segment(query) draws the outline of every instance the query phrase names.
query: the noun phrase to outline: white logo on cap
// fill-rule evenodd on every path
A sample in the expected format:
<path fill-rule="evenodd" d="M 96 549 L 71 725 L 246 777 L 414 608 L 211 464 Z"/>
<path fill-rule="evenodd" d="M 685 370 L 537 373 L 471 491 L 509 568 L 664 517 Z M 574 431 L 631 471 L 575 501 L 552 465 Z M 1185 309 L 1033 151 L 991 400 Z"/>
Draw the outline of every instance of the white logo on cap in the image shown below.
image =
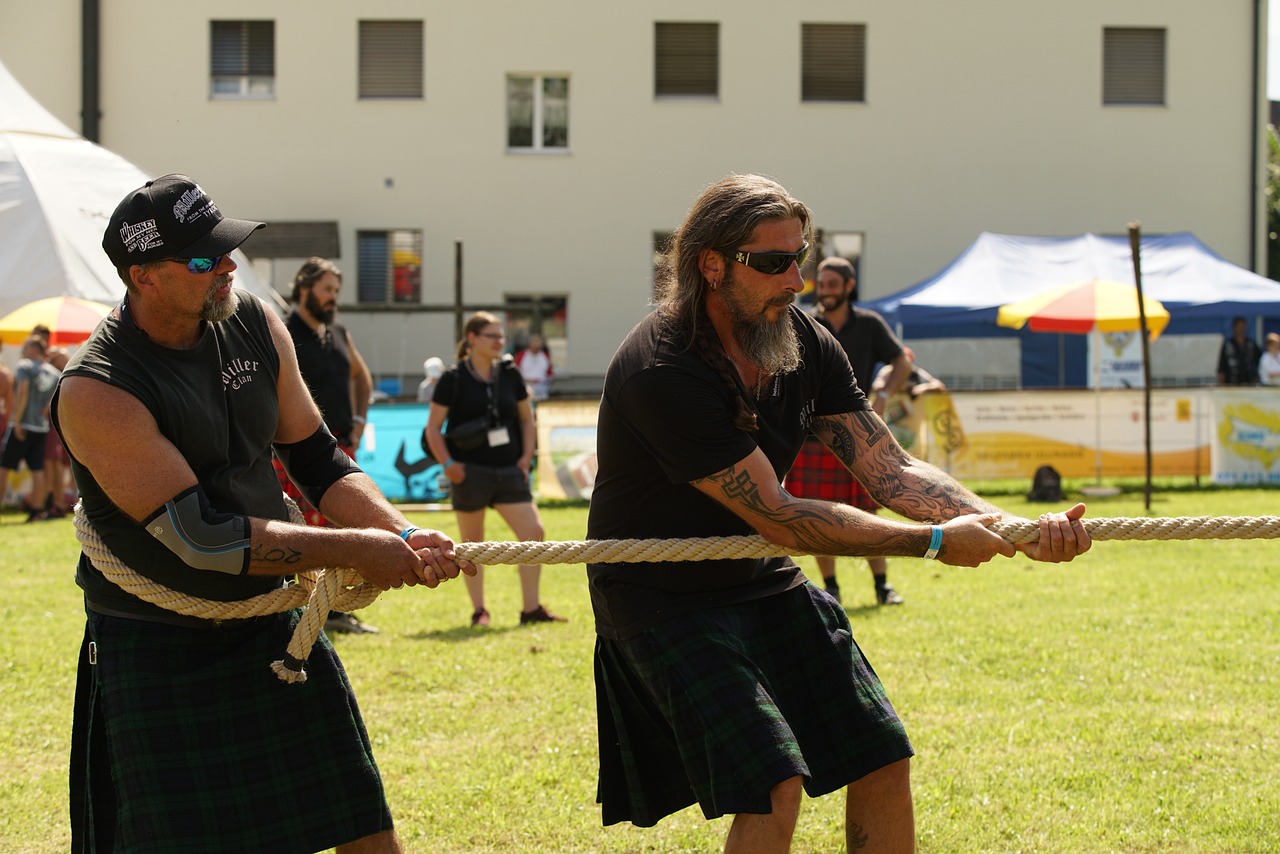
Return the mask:
<path fill-rule="evenodd" d="M 127 252 L 144 252 L 164 245 L 155 220 L 149 219 L 133 225 L 123 222 L 120 231 L 120 236 Z"/>
<path fill-rule="evenodd" d="M 173 207 L 173 214 L 176 221 L 182 224 L 203 216 L 212 216 L 217 212 L 217 208 L 200 187 L 196 185 L 182 195 Z"/>

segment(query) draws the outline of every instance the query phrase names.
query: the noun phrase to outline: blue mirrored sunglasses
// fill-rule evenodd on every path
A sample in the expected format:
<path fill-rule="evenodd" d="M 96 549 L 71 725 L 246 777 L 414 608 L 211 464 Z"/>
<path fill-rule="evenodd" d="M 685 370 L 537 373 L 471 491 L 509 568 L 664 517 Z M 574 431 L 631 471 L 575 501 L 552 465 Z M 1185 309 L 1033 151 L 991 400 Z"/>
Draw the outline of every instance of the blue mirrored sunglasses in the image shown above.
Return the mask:
<path fill-rule="evenodd" d="M 782 273 L 789 269 L 793 261 L 798 265 L 804 265 L 810 248 L 807 241 L 800 251 L 792 253 L 782 252 L 748 252 L 740 249 L 724 248 L 718 250 L 731 259 L 767 275 L 774 275 Z"/>
<path fill-rule="evenodd" d="M 198 258 L 170 258 L 166 260 L 176 263 L 185 264 L 188 270 L 193 273 L 200 274 L 209 273 L 218 266 L 224 256 L 218 254 L 218 256 Z"/>

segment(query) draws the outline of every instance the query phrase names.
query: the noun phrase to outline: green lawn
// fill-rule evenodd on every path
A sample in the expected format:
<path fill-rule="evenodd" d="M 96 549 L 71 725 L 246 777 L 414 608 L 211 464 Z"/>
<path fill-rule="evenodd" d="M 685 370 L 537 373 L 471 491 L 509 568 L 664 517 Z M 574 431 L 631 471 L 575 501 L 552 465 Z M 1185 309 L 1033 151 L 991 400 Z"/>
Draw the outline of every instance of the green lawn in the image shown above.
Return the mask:
<path fill-rule="evenodd" d="M 913 765 L 918 835 L 923 852 L 1253 852 L 1280 851 L 1280 546 L 1270 541 L 1103 542 L 1073 565 L 1036 565 L 1020 557 L 965 571 L 918 560 L 891 560 L 891 578 L 908 602 L 901 608 L 877 609 L 864 563 L 842 559 L 839 572 L 855 634 L 904 718 L 918 753 Z M 514 568 L 488 569 L 493 628 L 477 632 L 466 627 L 470 608 L 463 585 L 388 592 L 361 614 L 382 633 L 336 639 L 362 705 L 406 850 L 413 852 L 720 851 L 728 822 L 705 823 L 695 806 L 651 829 L 601 828 L 595 798 L 595 732 L 591 656 L 594 634 L 581 565 L 544 568 L 544 600 L 571 623 L 520 629 Z M 54 852 L 67 850 L 65 779 L 74 664 L 82 629 L 82 608 L 71 575 L 77 549 L 69 521 L 25 525 L 10 512 L 0 517 L 0 675 L 0 852 Z M 1151 515 L 1272 515 L 1277 491 L 1180 488 L 1157 492 Z M 793 850 L 818 852 L 842 849 L 842 795 L 805 803 Z M 542 510 L 550 540 L 580 540 L 585 533 L 585 507 L 559 506 Z M 1092 516 L 1144 516 L 1141 492 L 1090 502 Z M 1004 507 L 1033 517 L 1044 508 L 1022 502 L 1020 483 L 993 498 Z M 412 514 L 415 522 L 454 531 L 452 513 Z M 513 538 L 492 513 L 489 540 Z"/>

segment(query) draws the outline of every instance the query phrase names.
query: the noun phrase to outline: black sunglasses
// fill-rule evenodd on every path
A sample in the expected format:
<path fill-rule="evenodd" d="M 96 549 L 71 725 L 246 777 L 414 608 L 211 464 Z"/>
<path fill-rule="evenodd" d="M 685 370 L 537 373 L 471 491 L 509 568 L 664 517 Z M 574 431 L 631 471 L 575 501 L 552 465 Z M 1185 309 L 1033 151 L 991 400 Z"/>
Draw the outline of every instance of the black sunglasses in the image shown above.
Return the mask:
<path fill-rule="evenodd" d="M 793 261 L 799 266 L 805 263 L 810 247 L 807 241 L 799 251 L 792 253 L 775 251 L 767 252 L 749 252 L 738 249 L 723 248 L 718 250 L 728 258 L 767 275 L 774 275 L 782 273 L 788 270 Z"/>
<path fill-rule="evenodd" d="M 217 256 L 198 258 L 173 258 L 163 259 L 176 263 L 185 264 L 188 270 L 193 273 L 200 274 L 208 273 L 217 267 L 223 258 L 222 254 Z"/>

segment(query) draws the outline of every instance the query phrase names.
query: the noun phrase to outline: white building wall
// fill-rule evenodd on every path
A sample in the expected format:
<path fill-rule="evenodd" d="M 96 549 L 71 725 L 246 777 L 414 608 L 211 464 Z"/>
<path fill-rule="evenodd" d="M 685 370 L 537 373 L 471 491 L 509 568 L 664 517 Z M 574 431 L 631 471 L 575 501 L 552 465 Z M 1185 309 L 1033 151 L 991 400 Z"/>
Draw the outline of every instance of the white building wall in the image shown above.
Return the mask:
<path fill-rule="evenodd" d="M 464 241 L 467 302 L 499 303 L 507 292 L 568 293 L 568 372 L 598 376 L 624 334 L 648 310 L 652 231 L 673 229 L 703 186 L 731 172 L 757 171 L 774 176 L 812 207 L 820 228 L 865 233 L 862 297 L 882 297 L 942 269 L 983 230 L 1025 234 L 1122 233 L 1130 220 L 1141 219 L 1145 234 L 1190 230 L 1229 260 L 1247 267 L 1262 235 L 1250 233 L 1250 213 L 1260 209 L 1250 173 L 1254 126 L 1253 1 L 1085 0 L 1063 3 L 854 0 L 604 3 L 576 0 L 505 2 L 224 0 L 215 6 L 159 0 L 113 0 L 102 5 L 102 143 L 155 174 L 181 170 L 197 177 L 229 216 L 269 220 L 337 220 L 349 300 L 355 300 L 355 232 L 362 229 L 418 228 L 424 233 L 423 302 L 438 304 L 453 300 L 454 240 Z M 79 0 L 0 0 L 0 56 L 27 89 L 73 128 L 79 121 Z M 364 19 L 422 19 L 425 23 L 425 99 L 387 102 L 357 99 L 357 21 Z M 847 22 L 867 24 L 867 92 L 865 104 L 819 104 L 800 101 L 800 22 Z M 276 97 L 267 101 L 209 100 L 209 19 L 276 21 Z M 1167 107 L 1103 108 L 1101 101 L 1102 31 L 1105 26 L 1167 27 Z M 657 102 L 653 95 L 654 21 L 720 22 L 720 93 L 717 99 Z M 570 76 L 569 154 L 526 155 L 505 153 L 505 76 L 516 71 Z M 364 315 L 351 303 L 342 314 L 376 373 L 420 372 L 423 357 L 451 353 L 453 319 L 447 315 Z M 293 270 L 273 263 L 274 281 L 283 291 Z"/>

